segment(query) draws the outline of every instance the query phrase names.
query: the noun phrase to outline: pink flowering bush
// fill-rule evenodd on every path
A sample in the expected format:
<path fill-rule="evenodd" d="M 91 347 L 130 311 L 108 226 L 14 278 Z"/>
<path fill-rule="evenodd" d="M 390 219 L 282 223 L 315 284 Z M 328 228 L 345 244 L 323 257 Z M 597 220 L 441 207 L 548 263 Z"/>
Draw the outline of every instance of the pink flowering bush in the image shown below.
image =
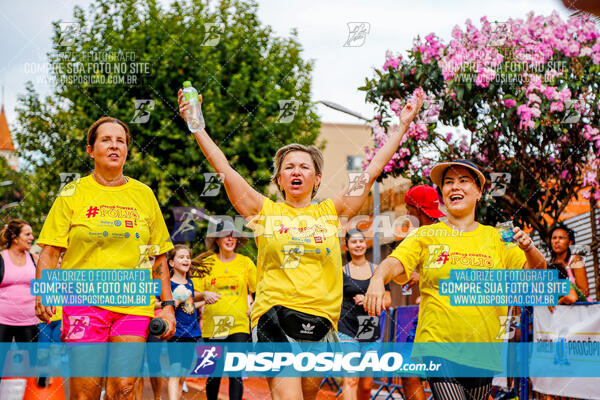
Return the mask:
<path fill-rule="evenodd" d="M 512 19 L 503 23 L 493 23 L 482 17 L 478 26 L 467 20 L 464 27 L 455 26 L 448 42 L 432 34 L 416 39 L 412 48 L 403 57 L 387 51 L 384 66 L 360 89 L 366 91 L 366 100 L 375 106 L 377 117 L 371 123 L 375 145 L 366 151 L 366 165 L 388 137 L 388 132 L 397 128 L 398 114 L 417 88 L 422 87 L 426 94 L 426 103 L 419 116 L 410 126 L 403 144 L 385 169 L 385 175 L 406 176 L 416 181 L 426 181 L 427 173 L 435 162 L 455 158 L 465 158 L 476 161 L 486 173 L 510 173 L 512 178 L 504 194 L 494 197 L 486 196 L 481 215 L 489 222 L 513 218 L 519 223 L 533 227 L 545 237 L 548 227 L 541 214 L 548 213 L 555 221 L 568 202 L 582 187 L 590 187 L 590 194 L 600 200 L 600 182 L 597 172 L 600 162 L 600 34 L 593 21 L 585 16 L 577 16 L 565 21 L 555 12 L 548 16 L 529 15 L 524 19 Z"/>

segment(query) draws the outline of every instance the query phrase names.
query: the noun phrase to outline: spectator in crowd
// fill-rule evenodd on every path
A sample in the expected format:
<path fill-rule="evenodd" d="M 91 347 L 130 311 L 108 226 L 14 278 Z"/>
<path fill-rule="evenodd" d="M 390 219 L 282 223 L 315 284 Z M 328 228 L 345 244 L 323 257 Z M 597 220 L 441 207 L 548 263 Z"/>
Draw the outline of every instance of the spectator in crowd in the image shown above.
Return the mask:
<path fill-rule="evenodd" d="M 572 254 L 571 246 L 575 245 L 575 235 L 573 231 L 564 224 L 558 224 L 551 230 L 551 258 L 548 264 L 549 268 L 553 268 L 558 270 L 561 279 L 568 279 L 571 281 L 569 294 L 559 299 L 559 304 L 571 304 L 578 301 L 587 301 L 587 296 L 589 296 L 589 286 L 584 263 L 580 254 Z"/>
<path fill-rule="evenodd" d="M 256 290 L 256 267 L 253 261 L 248 257 L 237 252 L 247 243 L 247 239 L 235 227 L 230 221 L 219 220 L 217 224 L 209 224 L 209 231 L 205 240 L 206 247 L 212 254 L 203 260 L 211 266 L 210 271 L 204 278 L 196 279 L 194 283 L 197 290 L 201 292 L 206 302 L 202 315 L 203 339 L 207 342 L 250 342 L 250 315 L 252 307 L 252 295 Z M 229 400 L 241 400 L 243 396 L 243 382 L 241 377 L 229 377 Z M 217 400 L 220 387 L 221 377 L 211 377 L 207 379 L 206 390 L 208 400 Z"/>
<path fill-rule="evenodd" d="M 203 340 L 198 321 L 198 315 L 197 308 L 203 305 L 203 301 L 196 302 L 194 298 L 200 298 L 200 294 L 196 295 L 192 276 L 201 276 L 201 273 L 192 262 L 191 249 L 187 246 L 178 243 L 167 255 L 167 260 L 171 277 L 170 283 L 175 304 L 176 331 L 173 337 L 169 339 L 169 343 L 197 343 Z M 170 376 L 168 380 L 168 388 L 169 400 L 177 400 L 181 399 L 185 376 L 190 370 L 194 353 L 169 345 L 168 350 L 172 373 L 181 372 L 180 376 Z"/>
<path fill-rule="evenodd" d="M 371 277 L 375 271 L 376 265 L 367 260 L 366 256 L 367 244 L 364 233 L 359 229 L 350 229 L 346 234 L 345 239 L 348 252 L 348 262 L 343 268 L 343 297 L 340 318 L 338 325 L 338 335 L 346 352 L 358 352 L 377 351 L 380 343 L 380 330 L 379 317 L 369 316 L 364 309 L 364 298 Z M 358 377 L 352 376 L 343 378 L 343 400 L 365 400 L 371 398 L 372 377 Z M 385 298 L 385 309 L 391 305 L 391 295 L 387 286 Z"/>
<path fill-rule="evenodd" d="M 0 342 L 38 342 L 38 320 L 35 313 L 35 297 L 31 295 L 31 280 L 35 278 L 37 256 L 30 253 L 31 246 L 34 239 L 32 228 L 26 221 L 19 219 L 12 219 L 0 230 L 0 248 L 4 249 L 0 253 Z"/>

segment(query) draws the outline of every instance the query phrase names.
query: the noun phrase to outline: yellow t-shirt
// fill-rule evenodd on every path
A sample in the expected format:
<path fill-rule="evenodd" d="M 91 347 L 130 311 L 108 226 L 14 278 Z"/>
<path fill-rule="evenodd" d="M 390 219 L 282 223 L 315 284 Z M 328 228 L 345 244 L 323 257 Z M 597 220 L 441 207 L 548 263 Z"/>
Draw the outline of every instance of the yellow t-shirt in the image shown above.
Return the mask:
<path fill-rule="evenodd" d="M 256 266 L 250 258 L 237 253 L 235 259 L 226 263 L 220 261 L 216 255 L 212 255 L 207 262 L 212 262 L 210 274 L 202 278 L 193 278 L 195 291 L 209 291 L 218 293 L 221 297 L 216 303 L 205 306 L 202 315 L 202 335 L 206 338 L 224 337 L 234 333 L 250 333 L 248 311 L 248 294 L 256 292 Z"/>
<path fill-rule="evenodd" d="M 57 320 L 62 320 L 62 308 L 61 306 L 57 306 L 56 309 L 56 313 L 51 317 L 50 322 L 59 321 Z"/>
<path fill-rule="evenodd" d="M 302 312 L 327 318 L 336 330 L 339 318 L 342 300 L 343 287 L 341 254 L 338 234 L 340 227 L 338 216 L 333 203 L 330 199 L 304 208 L 294 208 L 282 203 L 275 203 L 266 197 L 260 212 L 251 222 L 258 248 L 257 271 L 257 291 L 251 317 L 251 326 L 255 326 L 262 315 L 275 305 L 279 305 Z"/>
<path fill-rule="evenodd" d="M 168 231 L 157 201 L 151 189 L 137 180 L 129 178 L 126 184 L 115 187 L 102 186 L 90 175 L 65 186 L 55 201 L 46 219 L 37 244 L 66 248 L 60 269 L 152 269 L 149 257 L 166 253 L 173 248 Z M 121 307 L 107 306 L 102 308 L 125 314 L 149 316 L 154 317 L 154 296 L 151 296 L 151 304 L 147 306 L 125 306 Z"/>
<path fill-rule="evenodd" d="M 507 317 L 507 306 L 450 306 L 450 296 L 439 296 L 439 279 L 449 279 L 451 269 L 520 269 L 525 265 L 526 259 L 523 251 L 516 247 L 508 249 L 494 227 L 479 224 L 473 232 L 458 232 L 441 222 L 432 225 L 422 226 L 406 237 L 390 255 L 402 262 L 406 275 L 395 278 L 396 282 L 402 284 L 406 282 L 406 277 L 416 270 L 420 275 L 419 287 L 421 295 L 418 324 L 415 342 L 452 343 L 479 343 L 502 342 L 498 339 L 502 321 Z M 479 368 L 496 369 L 497 364 L 491 358 L 476 354 L 461 353 L 460 358 L 452 361 Z M 423 347 L 414 351 L 412 356 L 436 356 L 451 359 L 447 354 L 424 354 L 428 351 Z"/>

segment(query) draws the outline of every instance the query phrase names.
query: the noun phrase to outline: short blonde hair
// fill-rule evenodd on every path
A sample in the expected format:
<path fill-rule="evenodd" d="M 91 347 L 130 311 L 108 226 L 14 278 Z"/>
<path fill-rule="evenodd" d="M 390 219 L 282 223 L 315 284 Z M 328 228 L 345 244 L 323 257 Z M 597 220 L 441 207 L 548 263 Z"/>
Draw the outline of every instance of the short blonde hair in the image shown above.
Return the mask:
<path fill-rule="evenodd" d="M 277 186 L 284 199 L 286 198 L 285 192 L 279 186 L 276 179 L 280 176 L 282 164 L 285 156 L 291 152 L 298 151 L 304 152 L 310 155 L 314 165 L 316 175 L 322 175 L 323 156 L 320 150 L 316 147 L 312 145 L 308 146 L 296 143 L 292 143 L 281 148 L 277 151 L 273 161 L 273 174 L 271 178 L 272 182 Z M 313 190 L 311 198 L 314 198 L 318 190 L 318 187 L 312 189 Z"/>

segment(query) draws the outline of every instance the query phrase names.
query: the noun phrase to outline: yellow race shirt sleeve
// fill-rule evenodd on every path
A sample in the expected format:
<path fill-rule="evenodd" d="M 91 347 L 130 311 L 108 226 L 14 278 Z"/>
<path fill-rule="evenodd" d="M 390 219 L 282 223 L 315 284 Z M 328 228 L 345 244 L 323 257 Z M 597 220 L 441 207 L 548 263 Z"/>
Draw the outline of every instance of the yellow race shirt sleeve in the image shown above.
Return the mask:
<path fill-rule="evenodd" d="M 523 269 L 527 261 L 526 257 L 523 250 L 522 250 L 517 246 L 507 249 L 505 247 L 502 253 L 503 262 L 503 266 L 507 269 Z"/>
<path fill-rule="evenodd" d="M 42 230 L 38 239 L 37 244 L 42 245 L 46 245 L 64 248 L 67 248 L 69 241 L 69 233 L 73 211 L 72 207 L 67 197 L 59 195 L 55 200 L 44 222 Z"/>
<path fill-rule="evenodd" d="M 262 204 L 261 209 L 257 215 L 252 216 L 249 220 L 247 225 L 249 229 L 254 231 L 255 240 L 259 237 L 264 234 L 265 228 L 265 215 L 269 215 L 269 211 L 274 203 L 274 202 L 267 197 L 265 197 Z"/>
<path fill-rule="evenodd" d="M 393 281 L 401 285 L 405 284 L 412 273 L 417 270 L 421 262 L 422 256 L 422 244 L 421 244 L 416 230 L 413 233 L 408 235 L 396 248 L 389 256 L 394 258 L 400 261 L 404 268 L 404 273 L 393 278 Z"/>
<path fill-rule="evenodd" d="M 255 293 L 256 291 L 257 277 L 257 270 L 256 266 L 253 261 L 249 258 L 246 258 L 247 281 L 248 291 L 250 293 Z"/>
<path fill-rule="evenodd" d="M 201 277 L 192 277 L 191 279 L 193 283 L 194 287 L 194 290 L 197 292 L 201 292 L 205 291 L 205 286 L 204 281 L 205 283 L 205 277 L 199 278 Z"/>
<path fill-rule="evenodd" d="M 327 233 L 332 234 L 337 234 L 341 227 L 335 206 L 331 199 L 327 199 L 318 205 L 318 212 L 321 217 L 331 226 L 328 227 L 334 229 Z"/>
<path fill-rule="evenodd" d="M 152 192 L 150 192 L 153 211 L 153 217 L 151 223 L 149 243 L 158 245 L 160 250 L 157 255 L 164 254 L 173 249 L 174 247 L 171 241 L 169 232 L 165 222 L 163 216 L 156 198 Z"/>

